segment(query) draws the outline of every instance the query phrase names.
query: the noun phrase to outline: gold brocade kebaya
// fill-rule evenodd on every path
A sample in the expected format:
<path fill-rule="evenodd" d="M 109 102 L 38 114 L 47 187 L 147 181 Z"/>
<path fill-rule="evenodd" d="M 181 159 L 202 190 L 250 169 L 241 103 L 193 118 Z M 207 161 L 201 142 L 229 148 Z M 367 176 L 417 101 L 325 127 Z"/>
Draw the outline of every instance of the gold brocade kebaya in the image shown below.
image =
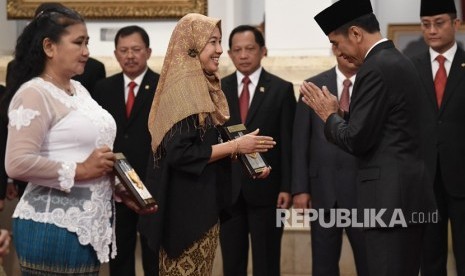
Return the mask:
<path fill-rule="evenodd" d="M 192 115 L 198 114 L 198 127 L 205 129 L 209 124 L 222 125 L 229 119 L 229 112 L 228 105 L 219 80 L 217 73 L 208 73 L 203 70 L 199 58 L 199 54 L 207 42 L 215 27 L 220 28 L 220 20 L 211 18 L 198 14 L 188 14 L 179 21 L 171 37 L 162 69 L 160 78 L 152 105 L 148 123 L 149 130 L 152 137 L 152 150 L 159 156 L 159 147 L 166 135 L 173 135 L 177 130 L 172 128 L 176 123 Z"/>

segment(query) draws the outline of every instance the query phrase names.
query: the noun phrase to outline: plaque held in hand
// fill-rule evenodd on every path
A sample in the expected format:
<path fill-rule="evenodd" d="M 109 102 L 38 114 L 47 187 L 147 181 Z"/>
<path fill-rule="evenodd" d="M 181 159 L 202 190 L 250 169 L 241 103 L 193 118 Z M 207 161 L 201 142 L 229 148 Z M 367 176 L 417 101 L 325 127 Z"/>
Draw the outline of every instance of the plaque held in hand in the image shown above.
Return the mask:
<path fill-rule="evenodd" d="M 268 165 L 262 154 L 255 152 L 256 153 L 242 154 L 238 156 L 240 161 L 243 165 L 251 177 L 260 175 L 263 171 Z M 244 124 L 239 124 L 235 125 L 229 126 L 223 128 L 225 133 L 229 140 L 232 140 L 239 137 L 247 134 L 248 132 Z"/>
<path fill-rule="evenodd" d="M 114 170 L 121 183 L 129 194 L 132 199 L 136 202 L 139 207 L 144 209 L 149 208 L 157 204 L 156 202 L 141 180 L 136 172 L 122 153 L 115 153 L 116 160 L 114 166 Z"/>

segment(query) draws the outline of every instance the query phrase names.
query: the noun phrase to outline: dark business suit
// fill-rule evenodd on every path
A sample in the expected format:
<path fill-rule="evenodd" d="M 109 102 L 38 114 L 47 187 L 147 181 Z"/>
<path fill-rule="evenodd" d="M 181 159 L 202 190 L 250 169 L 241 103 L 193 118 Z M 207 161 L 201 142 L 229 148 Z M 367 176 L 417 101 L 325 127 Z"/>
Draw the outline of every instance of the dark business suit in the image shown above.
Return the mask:
<path fill-rule="evenodd" d="M 83 74 L 74 76 L 73 79 L 79 81 L 88 91 L 92 96 L 93 88 L 99 80 L 106 78 L 106 73 L 105 68 L 103 63 L 93 58 L 89 57 L 87 62 L 85 66 Z M 10 61 L 7 66 L 6 77 L 6 82 L 8 85 L 9 79 L 12 76 L 7 72 L 9 72 L 13 61 Z"/>
<path fill-rule="evenodd" d="M 3 118 L 0 118 L 0 121 L 2 126 L 0 129 L 0 163 L 1 161 L 0 168 L 0 200 L 4 200 L 6 196 L 6 190 L 8 178 L 7 174 L 6 174 L 4 162 L 5 160 L 5 155 L 7 136 L 7 129 L 4 125 Z M 0 85 L 0 102 L 5 92 L 5 87 L 6 86 Z"/>
<path fill-rule="evenodd" d="M 459 47 L 452 62 L 441 107 L 439 108 L 436 100 L 431 61 L 429 51 L 412 58 L 412 60 L 420 75 L 421 80 L 424 86 L 423 103 L 426 112 L 423 113 L 422 122 L 426 125 L 425 142 L 425 150 L 427 158 L 428 170 L 432 172 L 435 178 L 434 188 L 440 217 L 439 223 L 427 225 L 424 240 L 424 252 L 422 264 L 422 275 L 447 275 L 448 237 L 448 220 L 451 220 L 452 240 L 458 275 L 465 275 L 465 144 L 464 114 L 463 109 L 465 102 L 465 52 Z"/>
<path fill-rule="evenodd" d="M 122 152 L 139 175 L 141 179 L 145 179 L 147 167 L 147 162 L 151 154 L 151 138 L 147 125 L 148 117 L 159 77 L 159 75 L 148 69 L 141 83 L 129 118 L 126 117 L 125 91 L 123 74 L 120 73 L 100 81 L 96 84 L 93 97 L 101 106 L 112 114 L 117 124 L 117 133 L 113 149 L 114 152 Z M 131 210 L 122 203 L 116 203 L 116 232 L 118 252 L 116 259 L 110 260 L 110 269 L 111 275 L 135 275 L 135 261 L 134 253 L 136 245 L 138 214 Z M 155 275 L 157 267 L 156 263 L 158 259 L 158 255 L 148 248 L 145 239 L 141 236 L 142 255 L 143 261 L 144 271 L 146 275 Z"/>
<path fill-rule="evenodd" d="M 282 228 L 276 228 L 276 206 L 279 192 L 290 192 L 291 166 L 291 144 L 292 126 L 296 103 L 292 84 L 262 70 L 247 116 L 245 124 L 249 131 L 260 129 L 259 135 L 265 135 L 273 137 L 277 143 L 275 147 L 263 155 L 272 167 L 271 174 L 265 179 L 252 179 L 241 166 L 240 162 L 233 162 L 232 175 L 233 186 L 232 191 L 232 218 L 221 225 L 220 237 L 224 269 L 224 275 L 246 275 L 248 250 L 248 237 L 250 232 L 252 247 L 253 271 L 254 275 L 279 275 L 280 263 L 280 249 Z M 225 125 L 241 124 L 236 72 L 222 79 L 222 89 L 227 97 L 231 118 Z"/>
<path fill-rule="evenodd" d="M 5 159 L 6 147 L 8 132 L 8 120 L 6 117 L 6 111 L 5 114 L 5 118 L 0 118 L 0 160 L 1 164 L 0 165 L 0 199 L 5 199 L 6 197 L 7 184 L 8 180 L 8 176 L 5 170 Z M 19 197 L 22 195 L 27 184 L 28 183 L 18 180 L 13 180 L 13 184 L 17 187 Z M 0 86 L 0 101 L 6 91 L 4 86 Z"/>
<path fill-rule="evenodd" d="M 335 113 L 329 116 L 325 125 L 325 134 L 327 139 L 346 151 L 358 157 L 360 162 L 358 174 L 357 193 L 357 206 L 361 212 L 363 207 L 378 210 L 386 208 L 386 212 L 380 217 L 388 226 L 396 210 L 401 210 L 409 227 L 396 227 L 384 228 L 378 223 L 369 225 L 370 229 L 365 231 L 368 267 L 371 275 L 381 276 L 396 275 L 418 275 L 421 252 L 421 238 L 423 227 L 411 219 L 414 212 L 433 212 L 435 208 L 431 180 L 426 171 L 425 164 L 421 154 L 419 144 L 420 138 L 418 102 L 422 87 L 415 69 L 409 60 L 396 50 L 392 41 L 386 41 L 378 44 L 369 52 L 357 74 L 350 103 L 350 116 L 347 123 Z"/>
<path fill-rule="evenodd" d="M 328 142 L 324 134 L 324 122 L 300 99 L 297 105 L 294 123 L 292 141 L 292 195 L 306 193 L 311 195 L 311 207 L 318 210 L 322 209 L 328 212 L 332 208 L 343 208 L 351 210 L 356 207 L 356 181 L 358 162 L 356 158 L 348 153 L 341 150 L 335 145 Z M 344 228 L 335 227 L 323 228 L 318 221 L 311 221 L 312 253 L 312 276 L 339 276 L 339 261 L 341 252 L 343 232 Z M 361 228 L 346 227 L 345 229 L 353 250 L 358 276 L 367 275 L 365 245 Z M 325 86 L 336 96 L 338 91 L 336 69 L 332 68 L 307 80 L 320 87 Z"/>
<path fill-rule="evenodd" d="M 96 84 L 99 80 L 103 79 L 106 77 L 106 73 L 105 68 L 103 63 L 93 58 L 89 57 L 84 69 L 84 73 L 83 74 L 74 76 L 73 79 L 78 81 L 88 90 L 91 95 L 93 95 L 93 89 Z"/>

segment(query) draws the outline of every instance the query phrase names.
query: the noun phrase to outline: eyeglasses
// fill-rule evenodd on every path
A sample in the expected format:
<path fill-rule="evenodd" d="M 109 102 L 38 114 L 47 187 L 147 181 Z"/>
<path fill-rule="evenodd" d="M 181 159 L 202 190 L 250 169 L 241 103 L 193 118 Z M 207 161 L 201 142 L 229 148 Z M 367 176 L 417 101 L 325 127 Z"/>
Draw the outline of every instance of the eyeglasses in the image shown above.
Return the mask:
<path fill-rule="evenodd" d="M 421 24 L 422 29 L 430 30 L 432 26 L 435 29 L 442 29 L 445 25 L 447 22 L 452 21 L 452 19 L 446 20 L 444 20 L 440 19 L 442 20 L 437 20 L 433 22 L 427 21 L 422 21 Z"/>
<path fill-rule="evenodd" d="M 132 55 L 137 55 L 142 53 L 143 52 L 145 48 L 133 47 L 135 48 L 121 48 L 116 50 L 118 53 L 124 56 L 128 55 L 130 53 L 134 54 Z"/>

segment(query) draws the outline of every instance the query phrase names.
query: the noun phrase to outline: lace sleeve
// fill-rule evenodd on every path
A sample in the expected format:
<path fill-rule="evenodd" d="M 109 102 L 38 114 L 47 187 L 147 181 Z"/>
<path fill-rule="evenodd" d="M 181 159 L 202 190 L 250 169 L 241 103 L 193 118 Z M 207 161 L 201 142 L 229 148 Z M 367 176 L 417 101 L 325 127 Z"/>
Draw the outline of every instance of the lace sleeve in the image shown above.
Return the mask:
<path fill-rule="evenodd" d="M 60 162 L 47 158 L 47 154 L 43 154 L 43 146 L 51 128 L 53 127 L 53 118 L 57 115 L 52 112 L 49 104 L 43 93 L 37 88 L 30 86 L 19 90 L 14 97 L 10 105 L 8 114 L 9 118 L 7 147 L 6 151 L 5 164 L 8 175 L 12 178 L 30 182 L 40 185 L 59 189 L 65 191 L 69 191 L 74 184 L 74 180 L 76 165 L 74 162 Z"/>

